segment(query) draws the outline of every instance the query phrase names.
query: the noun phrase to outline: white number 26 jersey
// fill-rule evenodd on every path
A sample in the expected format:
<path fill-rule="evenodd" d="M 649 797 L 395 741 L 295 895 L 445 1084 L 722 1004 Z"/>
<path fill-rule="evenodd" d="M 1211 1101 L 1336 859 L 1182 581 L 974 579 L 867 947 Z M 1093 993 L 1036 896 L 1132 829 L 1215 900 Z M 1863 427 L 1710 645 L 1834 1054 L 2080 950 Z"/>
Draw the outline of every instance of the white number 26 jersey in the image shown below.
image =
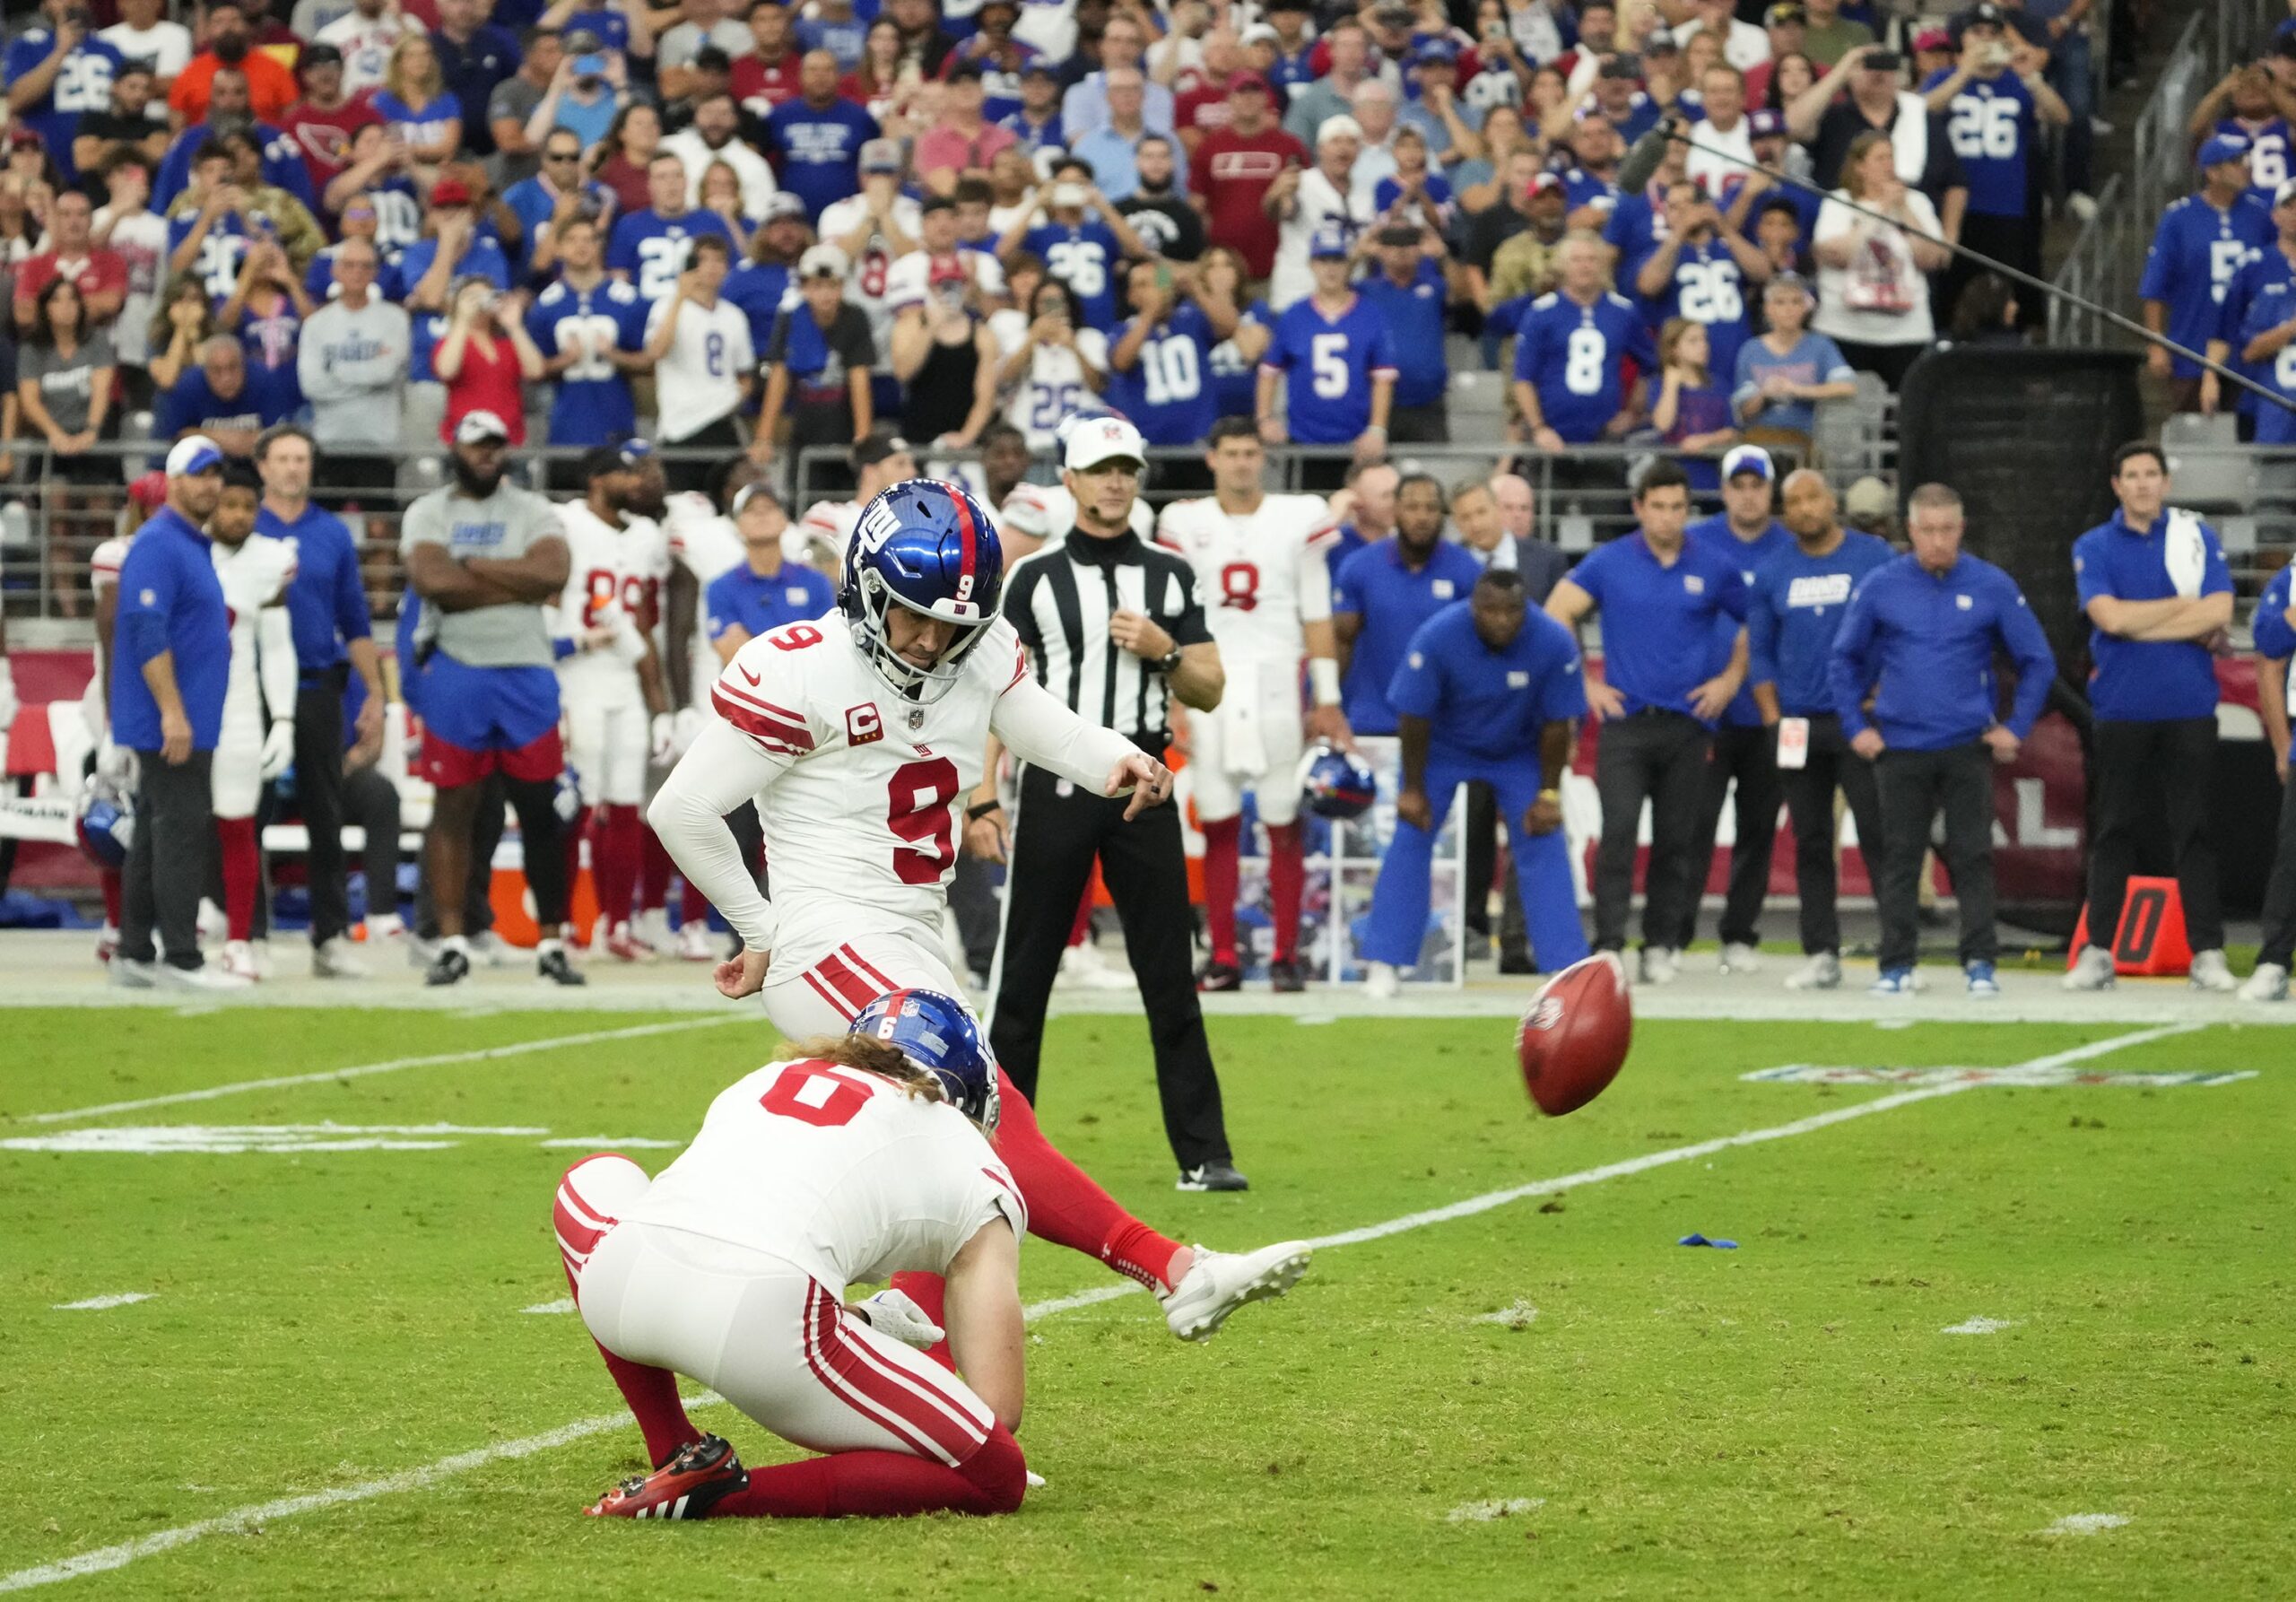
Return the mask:
<path fill-rule="evenodd" d="M 1326 553 L 1337 539 L 1337 524 L 1321 496 L 1267 493 L 1249 516 L 1237 517 L 1223 511 L 1215 497 L 1180 501 L 1165 508 L 1158 525 L 1157 542 L 1186 557 L 1195 569 L 1207 599 L 1207 622 L 1223 656 L 1294 664 L 1304 655 L 1303 622 L 1324 621 L 1332 615 Z"/>

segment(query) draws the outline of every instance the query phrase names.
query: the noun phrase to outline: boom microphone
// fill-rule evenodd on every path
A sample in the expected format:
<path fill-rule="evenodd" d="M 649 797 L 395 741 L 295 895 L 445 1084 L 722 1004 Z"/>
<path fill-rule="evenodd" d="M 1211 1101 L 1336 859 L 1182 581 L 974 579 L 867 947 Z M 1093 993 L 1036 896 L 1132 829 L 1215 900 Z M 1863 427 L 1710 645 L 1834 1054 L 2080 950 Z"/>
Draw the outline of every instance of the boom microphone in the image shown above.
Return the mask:
<path fill-rule="evenodd" d="M 1622 195 L 1639 194 L 1648 185 L 1665 159 L 1668 143 L 1684 138 L 1685 124 L 1671 114 L 1663 116 L 1654 126 L 1635 141 L 1621 161 L 1613 181 Z"/>

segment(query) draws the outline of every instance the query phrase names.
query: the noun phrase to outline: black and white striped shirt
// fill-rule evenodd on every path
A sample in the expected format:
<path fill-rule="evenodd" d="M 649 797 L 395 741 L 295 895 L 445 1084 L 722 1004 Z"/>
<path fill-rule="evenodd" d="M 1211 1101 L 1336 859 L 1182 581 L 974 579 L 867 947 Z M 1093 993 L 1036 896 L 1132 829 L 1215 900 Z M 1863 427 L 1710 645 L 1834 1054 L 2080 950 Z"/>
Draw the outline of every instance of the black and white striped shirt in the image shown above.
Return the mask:
<path fill-rule="evenodd" d="M 1027 648 L 1037 678 L 1083 718 L 1112 729 L 1159 757 L 1169 742 L 1169 683 L 1148 661 L 1111 643 L 1108 621 L 1114 612 L 1126 608 L 1146 614 L 1183 647 L 1211 641 L 1203 599 L 1191 565 L 1176 553 L 1148 544 L 1129 530 L 1112 540 L 1074 532 L 1014 566 L 1005 586 L 1003 610 Z"/>

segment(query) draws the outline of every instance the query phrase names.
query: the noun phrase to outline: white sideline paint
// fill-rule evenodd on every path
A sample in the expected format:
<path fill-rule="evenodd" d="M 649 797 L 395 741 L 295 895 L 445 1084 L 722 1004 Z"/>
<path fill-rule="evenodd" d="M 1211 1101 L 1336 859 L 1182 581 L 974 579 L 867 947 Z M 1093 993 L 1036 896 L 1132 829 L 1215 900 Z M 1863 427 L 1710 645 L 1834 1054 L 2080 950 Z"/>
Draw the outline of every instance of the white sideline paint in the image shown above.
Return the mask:
<path fill-rule="evenodd" d="M 97 1296 L 81 1301 L 52 1305 L 52 1310 L 100 1310 L 152 1300 L 153 1294 L 144 1293 L 125 1293 Z"/>
<path fill-rule="evenodd" d="M 2219 1085 L 2257 1077 L 2257 1070 L 2132 1071 L 2085 1070 L 2063 1063 L 2039 1070 L 2029 1066 L 2005 1067 L 1935 1067 L 1917 1068 L 1883 1067 L 1793 1064 L 1741 1074 L 1742 1081 L 1758 1083 L 1926 1085 L 1959 1079 L 1982 1084 L 2022 1088 L 2063 1087 L 2071 1085 L 2144 1088 Z"/>
<path fill-rule="evenodd" d="M 1951 1336 L 1984 1336 L 2022 1326 L 2023 1320 L 2004 1320 L 1981 1316 L 1972 1318 L 1956 1325 L 1943 1328 L 1939 1333 Z"/>
<path fill-rule="evenodd" d="M 314 1124 L 229 1126 L 100 1126 L 46 1135 L 0 1138 L 0 1150 L 72 1154 L 132 1154 L 284 1153 L 441 1150 L 457 1146 L 461 1136 L 533 1136 L 549 1133 L 540 1127 L 468 1127 L 442 1124 L 407 1126 L 352 1126 L 326 1121 Z"/>
<path fill-rule="evenodd" d="M 600 1136 L 596 1137 L 553 1137 L 538 1143 L 544 1148 L 585 1148 L 596 1152 L 612 1151 L 623 1148 L 642 1149 L 682 1149 L 689 1141 L 628 1136 Z"/>
<path fill-rule="evenodd" d="M 552 1315 L 570 1314 L 576 1310 L 576 1302 L 570 1297 L 528 1306 L 520 1310 L 521 1313 L 532 1315 Z"/>
<path fill-rule="evenodd" d="M 1446 1516 L 1448 1522 L 1488 1521 L 1528 1512 L 1544 1505 L 1545 1498 L 1513 1498 L 1465 1503 L 1453 1509 Z"/>
<path fill-rule="evenodd" d="M 2111 1513 L 2082 1513 L 2064 1516 L 2039 1533 L 2044 1536 L 2082 1536 L 2097 1534 L 2108 1529 L 2122 1527 L 2131 1523 L 2131 1516 Z"/>
<path fill-rule="evenodd" d="M 16 1123 L 42 1125 L 79 1120 L 156 1107 L 202 1101 L 249 1092 L 342 1081 L 428 1067 L 504 1058 L 537 1052 L 743 1023 L 756 1025 L 757 1019 L 743 1014 L 673 1021 L 545 1038 L 482 1049 L 400 1058 L 298 1075 L 274 1076 L 71 1110 L 17 1115 Z"/>
<path fill-rule="evenodd" d="M 578 1420 L 553 1431 L 479 1449 L 351 1486 L 267 1502 L 0 1577 L 0 1594 L 117 1569 L 214 1533 L 244 1529 L 265 1521 L 429 1486 L 490 1463 L 524 1458 L 631 1424 L 627 1412 Z M 1365 1242 L 1491 1210 L 1512 1201 L 1626 1176 L 1737 1146 L 1752 1145 L 1808 1133 L 1861 1117 L 1978 1088 L 1976 1082 L 1960 1081 L 1885 1095 L 1791 1123 L 1670 1149 L 1550 1180 L 1540 1180 L 1310 1241 L 1318 1248 Z M 2197 1030 L 2205 1025 L 2187 1023 L 2146 1029 L 2049 1055 L 2022 1066 L 2032 1069 L 2082 1060 Z M 1030 1305 L 1023 1313 L 1031 1322 L 1139 1292 L 1140 1285 L 1125 1282 Z M 2075 1515 L 2079 1518 L 2119 1519 L 2119 1515 Z"/>

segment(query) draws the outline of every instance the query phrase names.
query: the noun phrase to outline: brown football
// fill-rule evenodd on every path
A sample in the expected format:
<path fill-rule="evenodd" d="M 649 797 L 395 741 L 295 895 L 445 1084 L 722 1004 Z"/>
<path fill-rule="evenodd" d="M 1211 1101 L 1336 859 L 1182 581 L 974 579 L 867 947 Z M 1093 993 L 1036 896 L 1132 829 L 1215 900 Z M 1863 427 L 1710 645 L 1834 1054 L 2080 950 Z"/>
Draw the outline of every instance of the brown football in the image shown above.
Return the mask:
<path fill-rule="evenodd" d="M 1519 1067 L 1531 1099 L 1546 1115 L 1561 1116 L 1586 1105 L 1608 1086 L 1622 1067 L 1631 1045 L 1632 1022 L 1626 973 L 1618 954 L 1602 951 L 1556 973 L 1539 989 L 1518 1028 L 1517 1048 Z"/>

